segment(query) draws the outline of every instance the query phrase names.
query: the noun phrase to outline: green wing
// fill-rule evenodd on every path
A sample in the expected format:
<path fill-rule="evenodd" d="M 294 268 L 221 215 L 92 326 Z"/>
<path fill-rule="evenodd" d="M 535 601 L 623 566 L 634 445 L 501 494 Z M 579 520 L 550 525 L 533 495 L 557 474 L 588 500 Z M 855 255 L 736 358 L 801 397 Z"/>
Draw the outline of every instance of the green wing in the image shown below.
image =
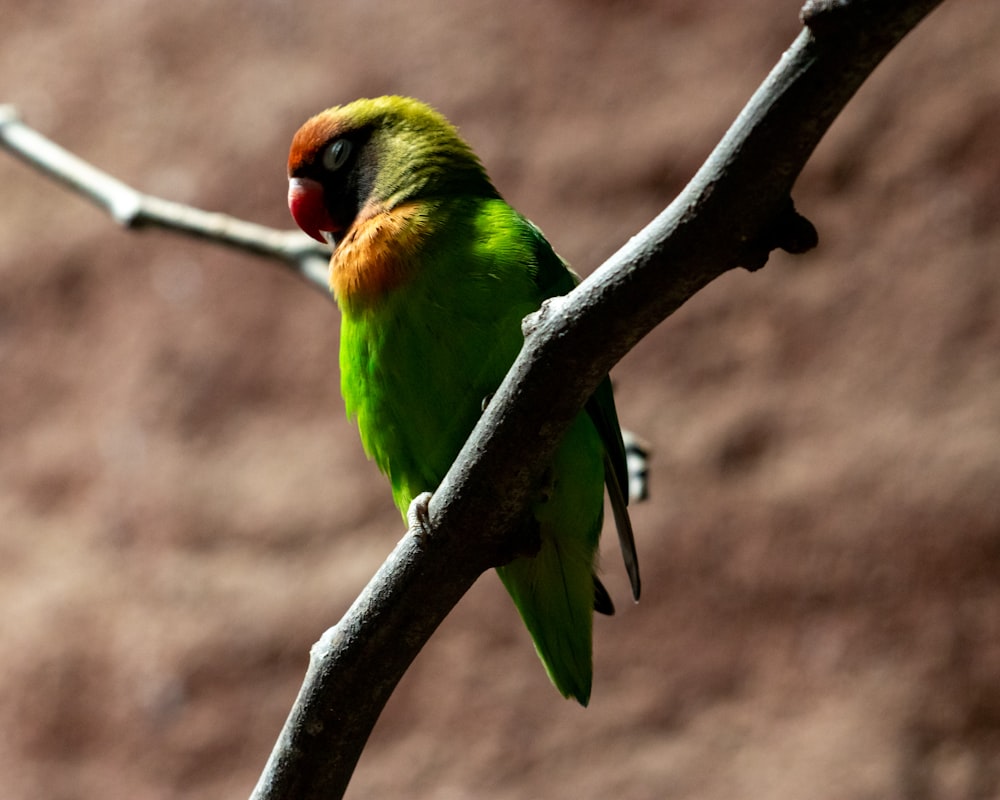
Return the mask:
<path fill-rule="evenodd" d="M 628 473 L 625 449 L 616 410 L 610 378 L 606 376 L 584 407 L 596 428 L 605 449 L 605 481 L 618 535 L 620 547 L 630 582 L 633 597 L 636 601 L 640 598 L 641 584 L 634 534 L 628 512 Z M 538 265 L 536 280 L 545 297 L 569 293 L 581 279 L 553 250 L 537 227 L 525 220 L 537 237 L 536 254 Z M 606 610 L 607 593 L 595 577 L 599 610 Z"/>

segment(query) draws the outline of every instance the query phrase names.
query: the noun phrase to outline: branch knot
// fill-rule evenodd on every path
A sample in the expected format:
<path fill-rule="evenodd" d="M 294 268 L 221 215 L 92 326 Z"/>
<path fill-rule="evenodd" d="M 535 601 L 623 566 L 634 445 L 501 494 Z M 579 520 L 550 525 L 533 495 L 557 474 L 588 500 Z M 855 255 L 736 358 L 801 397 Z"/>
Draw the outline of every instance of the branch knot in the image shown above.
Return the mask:
<path fill-rule="evenodd" d="M 743 266 L 749 271 L 755 271 L 764 266 L 771 251 L 779 248 L 791 254 L 801 254 L 816 247 L 818 243 L 818 234 L 813 224 L 806 218 L 798 213 L 790 196 L 788 196 L 783 207 L 779 210 L 771 224 L 766 227 L 757 241 L 750 244 Z"/>

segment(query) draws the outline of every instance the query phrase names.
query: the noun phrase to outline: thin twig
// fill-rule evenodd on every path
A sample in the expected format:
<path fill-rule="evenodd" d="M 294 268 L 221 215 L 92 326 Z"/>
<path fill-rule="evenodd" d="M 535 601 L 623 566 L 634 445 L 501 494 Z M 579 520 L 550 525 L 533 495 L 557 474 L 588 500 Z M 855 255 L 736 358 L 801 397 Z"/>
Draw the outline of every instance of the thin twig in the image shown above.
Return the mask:
<path fill-rule="evenodd" d="M 27 163 L 65 185 L 96 205 L 105 209 L 118 224 L 128 228 L 159 227 L 273 259 L 290 268 L 310 285 L 330 297 L 327 281 L 327 266 L 330 256 L 329 249 L 299 231 L 279 230 L 215 212 L 209 212 L 180 203 L 148 195 L 138 191 L 61 147 L 23 122 L 12 105 L 2 105 L 0 109 L 0 144 Z"/>

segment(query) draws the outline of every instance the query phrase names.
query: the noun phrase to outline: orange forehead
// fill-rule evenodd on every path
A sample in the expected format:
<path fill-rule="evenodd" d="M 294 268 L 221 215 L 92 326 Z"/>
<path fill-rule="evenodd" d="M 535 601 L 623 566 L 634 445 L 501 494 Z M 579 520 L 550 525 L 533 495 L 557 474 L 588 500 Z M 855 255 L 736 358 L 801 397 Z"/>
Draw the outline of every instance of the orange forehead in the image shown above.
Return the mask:
<path fill-rule="evenodd" d="M 288 165 L 288 172 L 289 176 L 295 175 L 300 169 L 314 161 L 320 150 L 335 137 L 341 134 L 349 127 L 347 121 L 335 113 L 338 109 L 329 109 L 313 117 L 303 124 L 293 138 L 289 154 Z"/>

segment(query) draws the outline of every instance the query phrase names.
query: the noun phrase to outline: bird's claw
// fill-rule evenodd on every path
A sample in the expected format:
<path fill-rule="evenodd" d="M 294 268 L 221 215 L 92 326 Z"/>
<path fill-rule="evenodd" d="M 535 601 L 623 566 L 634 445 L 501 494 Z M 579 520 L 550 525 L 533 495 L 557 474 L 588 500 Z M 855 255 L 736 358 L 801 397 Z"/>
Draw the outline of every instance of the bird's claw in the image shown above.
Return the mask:
<path fill-rule="evenodd" d="M 430 520 L 429 503 L 432 496 L 432 492 L 423 492 L 412 500 L 407 511 L 407 522 L 409 530 L 419 536 L 424 536 L 429 532 L 430 526 Z"/>

